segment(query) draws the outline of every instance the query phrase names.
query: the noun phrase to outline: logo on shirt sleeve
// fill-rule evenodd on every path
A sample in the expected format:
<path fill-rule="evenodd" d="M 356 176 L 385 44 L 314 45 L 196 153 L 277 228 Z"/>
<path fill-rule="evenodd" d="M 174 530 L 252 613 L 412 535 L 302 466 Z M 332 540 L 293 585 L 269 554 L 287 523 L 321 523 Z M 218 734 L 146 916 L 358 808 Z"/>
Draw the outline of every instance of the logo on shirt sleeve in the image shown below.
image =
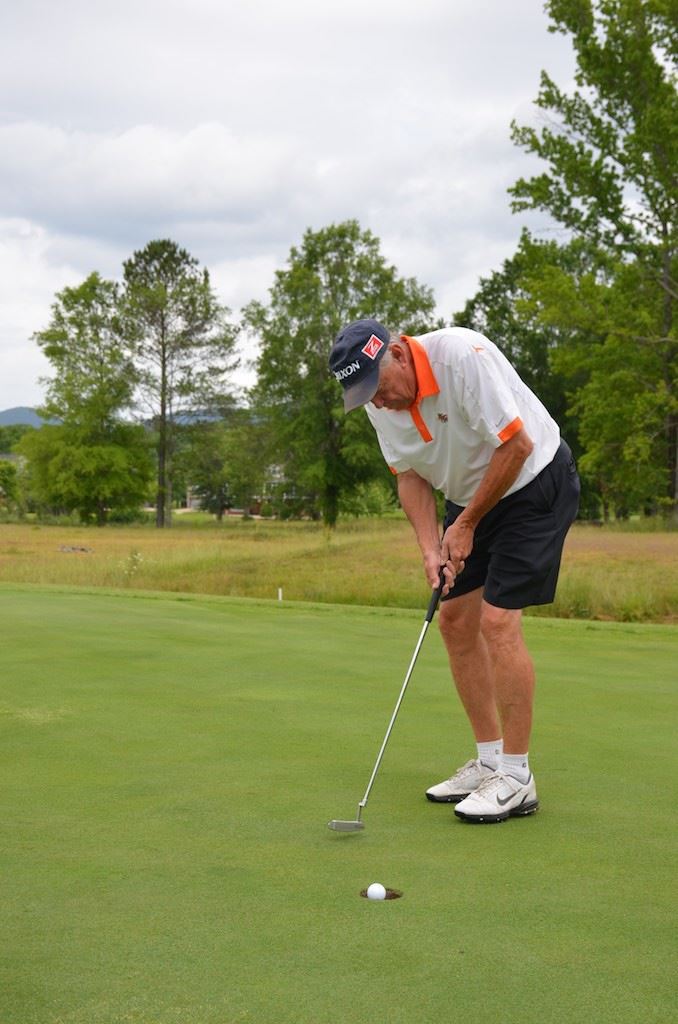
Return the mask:
<path fill-rule="evenodd" d="M 371 359 L 375 360 L 379 352 L 384 345 L 383 341 L 376 336 L 373 333 L 361 351 Z"/>

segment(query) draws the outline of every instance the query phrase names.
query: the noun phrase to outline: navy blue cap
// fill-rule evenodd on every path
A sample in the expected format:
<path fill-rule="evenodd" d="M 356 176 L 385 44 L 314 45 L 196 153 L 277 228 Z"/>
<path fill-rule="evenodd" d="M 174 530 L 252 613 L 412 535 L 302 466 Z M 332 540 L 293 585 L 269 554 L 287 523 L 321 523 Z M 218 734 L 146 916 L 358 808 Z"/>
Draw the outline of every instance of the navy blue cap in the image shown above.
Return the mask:
<path fill-rule="evenodd" d="M 335 377 L 341 384 L 344 390 L 344 408 L 346 412 L 350 411 L 369 402 L 377 391 L 379 374 L 379 364 L 388 347 L 390 337 L 389 332 L 384 326 L 374 319 L 362 319 L 347 325 L 338 333 L 329 357 L 329 366 Z"/>

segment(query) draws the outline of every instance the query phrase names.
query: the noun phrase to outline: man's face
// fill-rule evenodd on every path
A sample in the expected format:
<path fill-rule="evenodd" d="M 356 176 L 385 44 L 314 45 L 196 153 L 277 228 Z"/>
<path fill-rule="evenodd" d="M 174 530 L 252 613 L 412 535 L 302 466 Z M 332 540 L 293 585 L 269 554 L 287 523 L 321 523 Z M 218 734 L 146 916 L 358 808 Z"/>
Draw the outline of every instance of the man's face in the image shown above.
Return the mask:
<path fill-rule="evenodd" d="M 378 409 L 384 408 L 395 411 L 406 410 L 414 403 L 417 393 L 417 382 L 413 364 L 409 349 L 404 343 L 396 342 L 391 345 L 390 350 L 391 355 L 388 361 L 384 360 L 380 366 L 378 389 L 371 400 L 373 405 Z"/>

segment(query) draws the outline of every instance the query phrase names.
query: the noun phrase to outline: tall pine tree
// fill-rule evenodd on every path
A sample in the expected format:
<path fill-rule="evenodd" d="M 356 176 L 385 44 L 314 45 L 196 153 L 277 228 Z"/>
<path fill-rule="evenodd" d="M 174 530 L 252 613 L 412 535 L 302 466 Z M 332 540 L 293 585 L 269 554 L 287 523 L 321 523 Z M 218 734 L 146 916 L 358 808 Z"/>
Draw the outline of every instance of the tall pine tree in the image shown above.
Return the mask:
<path fill-rule="evenodd" d="M 137 395 L 140 409 L 152 417 L 157 441 L 156 526 L 171 526 L 173 460 L 177 421 L 183 416 L 215 411 L 230 404 L 228 376 L 236 364 L 234 351 L 238 330 L 229 320 L 230 311 L 219 303 L 211 285 L 208 271 L 200 269 L 197 260 L 171 240 L 155 240 L 124 263 L 124 282 L 121 300 L 122 319 L 126 340 L 132 352 L 138 384 Z"/>

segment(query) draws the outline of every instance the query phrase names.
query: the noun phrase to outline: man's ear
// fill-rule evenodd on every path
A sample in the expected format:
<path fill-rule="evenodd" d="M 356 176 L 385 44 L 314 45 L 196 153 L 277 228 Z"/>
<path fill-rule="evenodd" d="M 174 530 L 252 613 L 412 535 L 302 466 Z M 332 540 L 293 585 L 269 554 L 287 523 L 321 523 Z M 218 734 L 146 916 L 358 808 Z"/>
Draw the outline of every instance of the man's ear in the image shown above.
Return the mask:
<path fill-rule="evenodd" d="M 399 341 L 392 341 L 389 348 L 394 359 L 401 364 L 407 362 L 407 357 L 403 343 Z"/>

